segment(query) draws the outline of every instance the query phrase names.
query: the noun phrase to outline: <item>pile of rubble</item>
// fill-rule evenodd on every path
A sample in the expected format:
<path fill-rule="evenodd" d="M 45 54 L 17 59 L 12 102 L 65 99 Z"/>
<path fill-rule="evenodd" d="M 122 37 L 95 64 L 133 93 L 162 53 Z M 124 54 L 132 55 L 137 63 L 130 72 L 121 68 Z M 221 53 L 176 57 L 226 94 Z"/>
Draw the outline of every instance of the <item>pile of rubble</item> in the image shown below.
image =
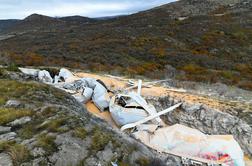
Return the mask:
<path fill-rule="evenodd" d="M 160 116 L 174 111 L 182 105 L 182 103 L 177 103 L 162 111 L 158 112 L 154 106 L 146 101 L 141 95 L 141 90 L 142 86 L 150 86 L 147 84 L 142 84 L 141 80 L 136 84 L 129 80 L 129 87 L 116 93 L 109 90 L 105 84 L 101 80 L 87 77 L 81 78 L 74 75 L 73 73 L 66 69 L 61 69 L 58 74 L 53 79 L 48 71 L 32 69 L 20 68 L 23 73 L 37 77 L 40 81 L 54 86 L 67 92 L 72 94 L 78 101 L 84 104 L 91 100 L 101 112 L 109 111 L 111 117 L 121 131 L 128 131 L 137 139 L 146 145 L 160 152 L 172 154 L 188 160 L 187 163 L 196 163 L 219 165 L 234 165 L 241 166 L 245 165 L 243 159 L 244 158 L 243 153 L 239 145 L 235 140 L 232 135 L 207 135 L 197 130 L 178 124 L 172 126 L 168 126 L 161 120 Z M 132 91 L 137 87 L 137 92 Z"/>

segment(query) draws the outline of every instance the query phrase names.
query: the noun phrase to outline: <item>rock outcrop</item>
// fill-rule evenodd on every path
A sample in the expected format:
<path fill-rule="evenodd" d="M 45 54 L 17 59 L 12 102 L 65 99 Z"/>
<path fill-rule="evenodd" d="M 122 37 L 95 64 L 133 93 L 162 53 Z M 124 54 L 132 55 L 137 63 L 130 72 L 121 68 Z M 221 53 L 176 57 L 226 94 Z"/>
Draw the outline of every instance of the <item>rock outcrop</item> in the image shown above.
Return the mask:
<path fill-rule="evenodd" d="M 66 93 L 52 87 L 42 84 L 34 82 L 20 82 L 0 79 L 0 101 L 7 101 L 0 103 L 0 165 L 20 165 L 24 166 L 55 165 L 61 166 L 76 165 L 84 165 L 88 166 L 101 165 L 111 165 L 111 163 L 133 165 L 147 165 L 156 162 L 162 163 L 167 165 L 174 164 L 174 161 L 182 161 L 178 157 L 169 155 L 159 154 L 125 134 L 113 129 L 101 119 L 96 118 L 89 114 L 85 108 L 71 96 Z M 6 99 L 11 98 L 16 101 L 22 101 L 24 107 L 16 107 L 20 104 L 12 104 L 17 102 L 11 102 Z M 20 87 L 18 91 L 14 88 L 17 86 Z M 8 87 L 8 91 L 3 90 Z M 5 107 L 7 105 L 12 107 Z"/>
<path fill-rule="evenodd" d="M 229 134 L 233 135 L 236 140 L 240 145 L 245 153 L 252 156 L 252 127 L 242 119 L 238 116 L 234 116 L 226 112 L 209 108 L 207 106 L 199 104 L 189 103 L 184 102 L 181 108 L 168 114 L 162 118 L 166 123 L 170 124 L 174 124 L 179 123 L 199 130 L 206 134 L 214 134 L 218 135 Z M 150 98 L 149 101 L 151 102 L 160 110 L 167 108 L 181 101 L 179 101 L 171 97 L 167 96 L 166 97 L 154 98 Z"/>

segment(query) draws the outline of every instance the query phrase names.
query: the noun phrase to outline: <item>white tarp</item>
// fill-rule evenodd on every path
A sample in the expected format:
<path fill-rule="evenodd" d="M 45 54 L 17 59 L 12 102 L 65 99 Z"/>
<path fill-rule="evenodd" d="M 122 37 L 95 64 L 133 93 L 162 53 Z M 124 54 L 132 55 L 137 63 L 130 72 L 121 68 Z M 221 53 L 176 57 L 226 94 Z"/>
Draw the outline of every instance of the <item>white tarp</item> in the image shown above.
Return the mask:
<path fill-rule="evenodd" d="M 97 107 L 102 111 L 104 111 L 104 109 L 109 107 L 109 104 L 110 98 L 106 88 L 101 84 L 94 79 L 90 78 L 85 78 L 85 80 L 87 84 L 88 87 L 93 89 L 93 93 L 92 100 Z"/>
<path fill-rule="evenodd" d="M 82 78 L 72 83 L 65 83 L 63 87 L 63 88 L 73 90 L 79 91 L 82 90 L 82 96 L 80 96 L 76 95 L 75 97 L 80 101 L 87 102 L 92 96 L 92 100 L 97 107 L 98 107 L 100 111 L 104 111 L 105 108 L 108 108 L 110 99 L 109 95 L 106 88 L 100 83 L 95 79 L 91 78 Z M 70 79 L 71 79 L 71 77 L 67 78 Z"/>
<path fill-rule="evenodd" d="M 147 104 L 147 103 L 144 99 L 140 97 L 140 99 L 134 95 L 140 96 L 139 95 L 135 93 L 131 93 L 128 95 L 121 95 L 113 96 L 111 100 L 110 99 L 109 110 L 113 119 L 119 127 L 120 126 L 124 126 L 124 125 L 132 123 L 137 122 L 149 116 L 150 115 L 157 113 L 153 105 Z M 123 106 L 117 102 L 120 102 L 117 100 L 122 100 L 123 97 L 128 98 L 124 106 Z M 148 110 L 148 111 L 145 109 L 146 107 Z M 145 108 L 142 107 L 144 106 Z"/>
<path fill-rule="evenodd" d="M 93 90 L 91 88 L 85 87 L 84 87 L 81 93 L 74 94 L 73 97 L 78 101 L 82 103 L 86 103 L 90 100 L 91 100 L 93 94 Z"/>
<path fill-rule="evenodd" d="M 82 95 L 84 98 L 83 102 L 86 103 L 90 100 L 93 94 L 93 89 L 86 87 L 83 89 Z"/>
<path fill-rule="evenodd" d="M 53 80 L 49 72 L 45 70 L 41 70 L 43 71 L 39 71 L 38 74 L 38 79 L 43 82 L 46 83 L 53 83 Z"/>
<path fill-rule="evenodd" d="M 32 69 L 24 68 L 19 67 L 18 69 L 23 73 L 27 75 L 37 77 L 40 70 L 36 69 Z"/>
<path fill-rule="evenodd" d="M 149 115 L 155 115 L 157 112 L 154 106 L 150 104 L 148 104 L 144 98 L 140 96 L 140 94 L 134 92 L 130 92 L 129 95 L 132 99 L 145 109 Z M 157 124 L 160 124 L 161 122 L 161 121 L 160 117 L 157 117 L 153 122 Z"/>
<path fill-rule="evenodd" d="M 133 133 L 134 137 L 150 147 L 157 150 L 161 152 L 173 152 L 192 156 L 216 161 L 224 161 L 225 164 L 231 166 L 244 166 L 243 156 L 243 152 L 239 145 L 231 135 L 206 135 L 199 131 L 182 125 L 177 124 L 170 127 L 161 128 L 157 130 L 153 134 L 146 131 L 138 131 Z"/>
<path fill-rule="evenodd" d="M 60 68 L 59 77 L 64 79 L 65 82 L 68 78 L 73 77 L 72 71 L 71 73 L 68 69 L 62 68 L 61 70 Z"/>

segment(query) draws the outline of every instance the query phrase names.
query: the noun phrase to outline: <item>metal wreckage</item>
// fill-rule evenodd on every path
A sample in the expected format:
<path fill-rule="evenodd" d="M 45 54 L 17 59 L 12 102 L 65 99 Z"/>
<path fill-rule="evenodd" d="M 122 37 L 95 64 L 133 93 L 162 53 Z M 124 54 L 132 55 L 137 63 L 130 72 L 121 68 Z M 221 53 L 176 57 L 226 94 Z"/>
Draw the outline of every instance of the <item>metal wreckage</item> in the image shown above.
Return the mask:
<path fill-rule="evenodd" d="M 142 86 L 147 87 L 156 82 L 142 84 L 141 80 L 136 83 L 130 79 L 128 83 L 129 87 L 117 92 L 110 91 L 102 81 L 94 78 L 83 78 L 77 77 L 68 70 L 64 68 L 60 70 L 59 74 L 52 78 L 49 72 L 44 70 L 29 69 L 25 68 L 19 68 L 23 73 L 37 77 L 40 81 L 54 86 L 67 92 L 72 94 L 78 101 L 84 104 L 91 100 L 101 112 L 109 111 L 109 114 L 116 124 L 114 127 L 119 129 L 123 132 L 126 131 L 146 145 L 158 151 L 159 152 L 180 157 L 183 165 L 212 165 L 235 166 L 244 166 L 243 153 L 239 145 L 235 140 L 232 135 L 207 135 L 198 130 L 194 129 L 178 124 L 170 126 L 166 125 L 159 116 L 175 110 L 180 107 L 182 103 L 178 103 L 160 112 L 157 112 L 154 106 L 148 103 L 141 95 L 141 90 Z M 137 92 L 133 91 L 137 87 Z M 115 163 L 110 163 L 113 165 L 118 165 Z"/>

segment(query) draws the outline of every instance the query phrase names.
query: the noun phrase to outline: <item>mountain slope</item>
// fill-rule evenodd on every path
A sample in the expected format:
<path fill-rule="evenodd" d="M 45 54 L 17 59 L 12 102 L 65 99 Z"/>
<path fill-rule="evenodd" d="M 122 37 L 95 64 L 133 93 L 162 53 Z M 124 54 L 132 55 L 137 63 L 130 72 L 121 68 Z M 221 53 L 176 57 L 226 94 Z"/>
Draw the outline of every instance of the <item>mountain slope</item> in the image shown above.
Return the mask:
<path fill-rule="evenodd" d="M 132 15 L 106 20 L 100 20 L 86 24 L 64 24 L 64 21 L 56 19 L 53 23 L 43 24 L 35 31 L 30 31 L 35 23 L 26 27 L 23 33 L 14 37 L 0 41 L 0 50 L 2 50 L 2 57 L 9 59 L 9 62 L 13 62 L 24 65 L 57 65 L 104 71 L 120 72 L 125 74 L 136 75 L 144 75 L 155 78 L 163 78 L 175 68 L 177 70 L 176 74 L 176 79 L 209 82 L 222 82 L 238 86 L 247 89 L 252 89 L 252 45 L 252 29 L 251 25 L 252 19 L 251 7 L 252 2 L 247 0 L 240 1 L 236 0 L 227 0 L 223 1 L 211 0 L 183 0 Z M 15 31 L 24 30 L 16 27 Z"/>
<path fill-rule="evenodd" d="M 0 32 L 9 28 L 10 27 L 14 26 L 19 20 L 14 20 L 16 19 L 12 20 L 13 19 L 9 20 L 0 20 Z"/>

